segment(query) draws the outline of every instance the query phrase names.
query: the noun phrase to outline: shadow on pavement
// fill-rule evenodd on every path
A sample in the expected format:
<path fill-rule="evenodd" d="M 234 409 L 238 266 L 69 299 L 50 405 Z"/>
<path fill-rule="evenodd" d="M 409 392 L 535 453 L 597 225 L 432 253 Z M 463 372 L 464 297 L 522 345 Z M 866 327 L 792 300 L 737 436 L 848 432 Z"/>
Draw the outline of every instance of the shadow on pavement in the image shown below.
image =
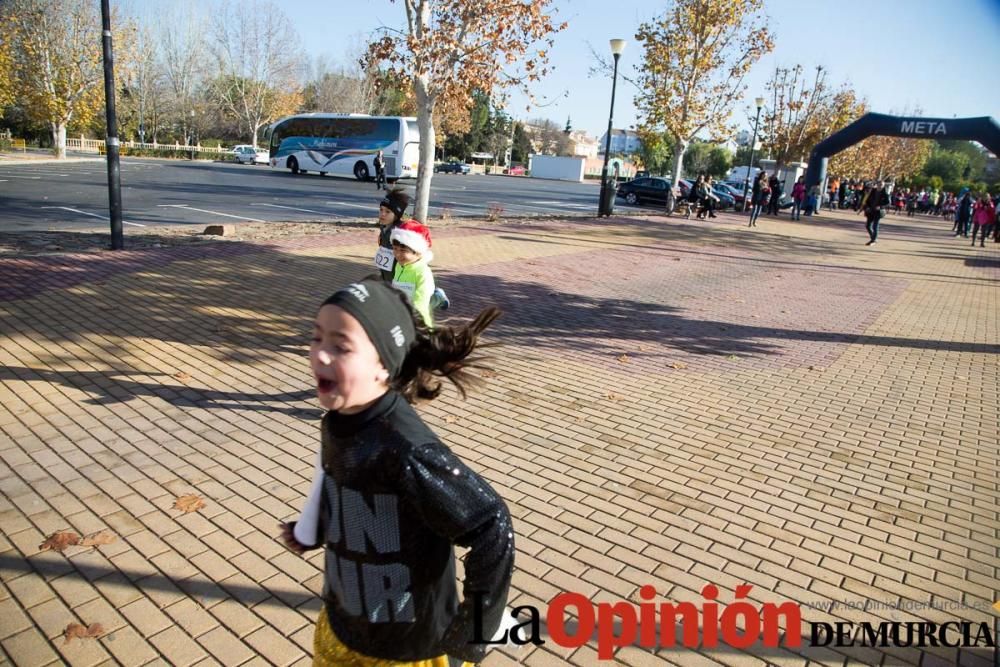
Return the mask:
<path fill-rule="evenodd" d="M 72 296 L 58 290 L 47 292 L 24 310 L 17 301 L 0 304 L 0 313 L 12 313 L 3 325 L 38 338 L 50 352 L 39 353 L 39 367 L 7 368 L 0 376 L 3 381 L 32 376 L 89 391 L 92 403 L 113 403 L 134 396 L 156 396 L 182 407 L 254 409 L 312 418 L 316 412 L 298 404 L 312 397 L 304 355 L 313 315 L 320 302 L 335 289 L 373 272 L 362 257 L 332 257 L 326 245 L 312 250 L 306 241 L 299 250 L 247 245 L 231 256 L 206 254 L 179 267 L 176 260 L 164 260 L 75 286 Z M 657 303 L 663 296 L 635 297 L 640 285 L 627 283 L 630 294 L 587 296 L 532 277 L 556 256 L 499 263 L 507 267 L 505 275 L 438 271 L 438 281 L 449 290 L 454 306 L 448 314 L 467 318 L 489 305 L 497 305 L 506 313 L 490 331 L 489 339 L 505 344 L 558 351 L 576 350 L 596 354 L 620 353 L 624 345 L 656 344 L 664 355 L 673 350 L 698 355 L 780 356 L 789 341 L 898 347 L 923 350 L 1000 354 L 1000 344 L 864 335 L 862 326 L 817 330 L 787 326 L 796 316 L 774 316 L 781 293 L 773 293 L 760 325 L 748 323 L 738 307 L 701 316 L 693 305 L 708 305 L 719 296 L 693 277 L 694 302 Z M 122 341 L 157 341 L 171 349 L 161 353 L 167 368 L 177 364 L 176 345 L 196 348 L 191 364 L 204 363 L 205 358 L 233 372 L 239 392 L 157 381 L 157 370 L 122 367 Z M 771 236 L 752 238 L 737 256 L 715 253 L 712 248 L 656 248 L 660 257 L 685 251 L 715 261 L 758 262 L 785 244 L 794 244 L 797 253 L 830 255 L 837 251 L 821 243 Z M 660 239 L 674 244 L 699 232 L 692 228 L 658 229 L 645 221 L 622 221 L 621 237 L 646 240 L 645 249 Z M 72 342 L 78 361 L 88 362 L 93 370 L 62 371 L 61 344 Z M 303 388 L 271 392 L 244 389 L 263 374 L 274 386 Z M 581 246 L 581 253 L 619 252 L 606 246 Z M 240 379 L 242 363 L 261 368 L 251 378 Z M 301 362 L 301 383 L 287 374 Z M 586 268 L 592 284 L 600 264 Z M 872 276 L 872 289 L 891 278 Z M 147 369 L 157 363 L 155 355 L 141 363 Z M 580 226 L 565 243 L 575 243 Z M 164 257 L 184 249 L 164 249 Z"/>

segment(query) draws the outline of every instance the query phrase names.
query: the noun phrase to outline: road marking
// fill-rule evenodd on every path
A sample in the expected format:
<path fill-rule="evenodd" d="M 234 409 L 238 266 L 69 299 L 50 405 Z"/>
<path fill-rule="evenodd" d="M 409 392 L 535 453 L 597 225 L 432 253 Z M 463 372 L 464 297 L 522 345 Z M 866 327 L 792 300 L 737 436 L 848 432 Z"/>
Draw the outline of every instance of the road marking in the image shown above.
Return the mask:
<path fill-rule="evenodd" d="M 526 203 L 529 204 L 535 204 L 556 207 L 585 208 L 591 208 L 592 204 L 580 202 L 568 201 L 546 201 L 533 200 Z"/>
<path fill-rule="evenodd" d="M 8 178 L 17 178 L 31 180 L 39 180 L 42 178 L 39 176 L 19 176 L 11 174 L 1 174 Z"/>
<path fill-rule="evenodd" d="M 50 176 L 66 177 L 70 174 L 55 172 L 43 171 L 26 169 L 22 172 L 28 174 L 36 174 L 40 177 L 52 177 Z M 10 176 L 10 174 L 1 174 L 5 176 Z"/>
<path fill-rule="evenodd" d="M 101 219 L 106 221 L 110 221 L 109 217 L 83 211 L 69 207 L 61 206 L 43 206 L 42 209 L 61 209 Z M 129 222 L 123 220 L 122 223 L 126 225 L 145 227 L 146 225 L 138 223 Z"/>
<path fill-rule="evenodd" d="M 367 209 L 370 210 L 375 210 L 374 206 L 370 204 L 364 205 L 351 203 L 347 202 L 331 201 L 327 201 L 326 204 L 341 205 Z"/>
<path fill-rule="evenodd" d="M 248 206 L 265 206 L 269 207 L 293 210 L 306 212 L 319 214 L 324 215 L 328 215 L 331 213 L 317 211 L 309 209 L 266 203 L 252 203 Z"/>
<path fill-rule="evenodd" d="M 269 221 L 249 217 L 247 216 L 241 216 L 218 212 L 214 211 L 191 207 L 187 205 L 158 205 L 158 207 L 171 207 L 180 208 L 187 210 L 202 212 L 210 214 L 250 221 L 263 223 Z"/>
<path fill-rule="evenodd" d="M 536 210 L 539 210 L 552 212 L 556 208 L 552 205 L 545 205 L 545 206 L 519 202 L 512 202 L 506 205 L 500 204 L 501 206 L 505 206 Z"/>
<path fill-rule="evenodd" d="M 481 212 L 479 209 L 469 208 L 468 207 L 445 203 L 446 204 L 434 204 L 430 207 L 441 211 L 446 210 L 452 212 L 463 212 L 469 214 L 477 214 Z"/>

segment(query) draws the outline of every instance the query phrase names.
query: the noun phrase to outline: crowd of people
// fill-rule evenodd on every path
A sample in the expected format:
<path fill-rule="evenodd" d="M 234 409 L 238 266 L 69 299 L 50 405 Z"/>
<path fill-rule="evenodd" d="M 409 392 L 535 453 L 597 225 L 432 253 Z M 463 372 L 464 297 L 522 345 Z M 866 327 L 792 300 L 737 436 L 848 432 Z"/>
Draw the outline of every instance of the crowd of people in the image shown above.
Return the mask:
<path fill-rule="evenodd" d="M 972 246 L 978 237 L 982 248 L 990 235 L 995 242 L 1000 242 L 1000 194 L 991 196 L 988 192 L 975 193 L 965 187 L 957 193 L 939 191 L 933 188 L 904 188 L 894 189 L 892 184 L 878 181 L 842 180 L 835 177 L 830 179 L 828 186 L 828 207 L 832 209 L 849 209 L 865 214 L 870 238 L 868 246 L 876 242 L 878 233 L 878 221 L 891 212 L 901 214 L 905 211 L 908 218 L 919 214 L 946 217 L 953 221 L 952 231 L 956 237 L 972 238 Z"/>

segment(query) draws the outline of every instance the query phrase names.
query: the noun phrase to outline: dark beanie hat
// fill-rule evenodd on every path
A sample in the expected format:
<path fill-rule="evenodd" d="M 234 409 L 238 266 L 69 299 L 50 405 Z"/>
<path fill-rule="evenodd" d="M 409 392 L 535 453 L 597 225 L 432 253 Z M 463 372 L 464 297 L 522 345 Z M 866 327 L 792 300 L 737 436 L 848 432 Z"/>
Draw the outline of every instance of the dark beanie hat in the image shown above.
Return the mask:
<path fill-rule="evenodd" d="M 380 205 L 388 209 L 393 212 L 397 219 L 401 218 L 410 201 L 409 196 L 401 189 L 397 188 L 387 193 L 385 197 L 381 200 Z"/>
<path fill-rule="evenodd" d="M 340 289 L 328 298 L 322 305 L 336 305 L 357 319 L 374 345 L 384 366 L 392 378 L 396 377 L 401 369 L 406 356 L 416 337 L 412 312 L 396 290 L 379 280 L 367 279 Z"/>

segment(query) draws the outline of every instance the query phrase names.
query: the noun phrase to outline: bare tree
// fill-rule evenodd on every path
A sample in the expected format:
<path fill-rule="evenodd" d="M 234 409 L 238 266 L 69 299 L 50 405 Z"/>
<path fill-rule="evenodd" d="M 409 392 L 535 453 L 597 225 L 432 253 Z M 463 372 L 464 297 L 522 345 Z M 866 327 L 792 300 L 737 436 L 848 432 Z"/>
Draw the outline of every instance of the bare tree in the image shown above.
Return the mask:
<path fill-rule="evenodd" d="M 181 129 L 186 144 L 191 142 L 192 135 L 192 122 L 198 100 L 198 93 L 203 81 L 206 70 L 206 41 L 204 37 L 204 28 L 208 18 L 191 1 L 181 4 L 172 4 L 164 17 L 162 32 L 162 57 L 163 73 L 169 89 L 172 118 Z"/>
<path fill-rule="evenodd" d="M 129 114 L 135 116 L 137 133 L 141 141 L 156 139 L 164 103 L 164 74 L 160 60 L 159 37 L 148 24 L 138 28 L 135 35 L 135 46 L 133 66 L 124 81 L 125 88 L 128 92 L 127 98 L 122 100 Z"/>
<path fill-rule="evenodd" d="M 296 111 L 301 99 L 300 76 L 303 63 L 297 54 L 299 39 L 286 15 L 271 0 L 250 0 L 238 3 L 224 2 L 216 13 L 214 54 L 218 63 L 214 87 L 216 97 L 227 113 L 238 119 L 248 131 L 252 144 L 256 147 L 260 128 L 278 117 Z"/>
<path fill-rule="evenodd" d="M 529 134 L 536 149 L 539 153 L 549 155 L 566 155 L 570 153 L 571 138 L 564 131 L 563 127 L 553 120 L 544 118 L 534 118 L 526 122 L 525 129 Z"/>
<path fill-rule="evenodd" d="M 318 56 L 312 69 L 312 74 L 304 89 L 304 105 L 305 110 L 338 113 L 370 113 L 372 104 L 371 87 L 366 80 L 366 76 L 357 63 L 350 65 L 331 65 L 326 56 Z"/>

